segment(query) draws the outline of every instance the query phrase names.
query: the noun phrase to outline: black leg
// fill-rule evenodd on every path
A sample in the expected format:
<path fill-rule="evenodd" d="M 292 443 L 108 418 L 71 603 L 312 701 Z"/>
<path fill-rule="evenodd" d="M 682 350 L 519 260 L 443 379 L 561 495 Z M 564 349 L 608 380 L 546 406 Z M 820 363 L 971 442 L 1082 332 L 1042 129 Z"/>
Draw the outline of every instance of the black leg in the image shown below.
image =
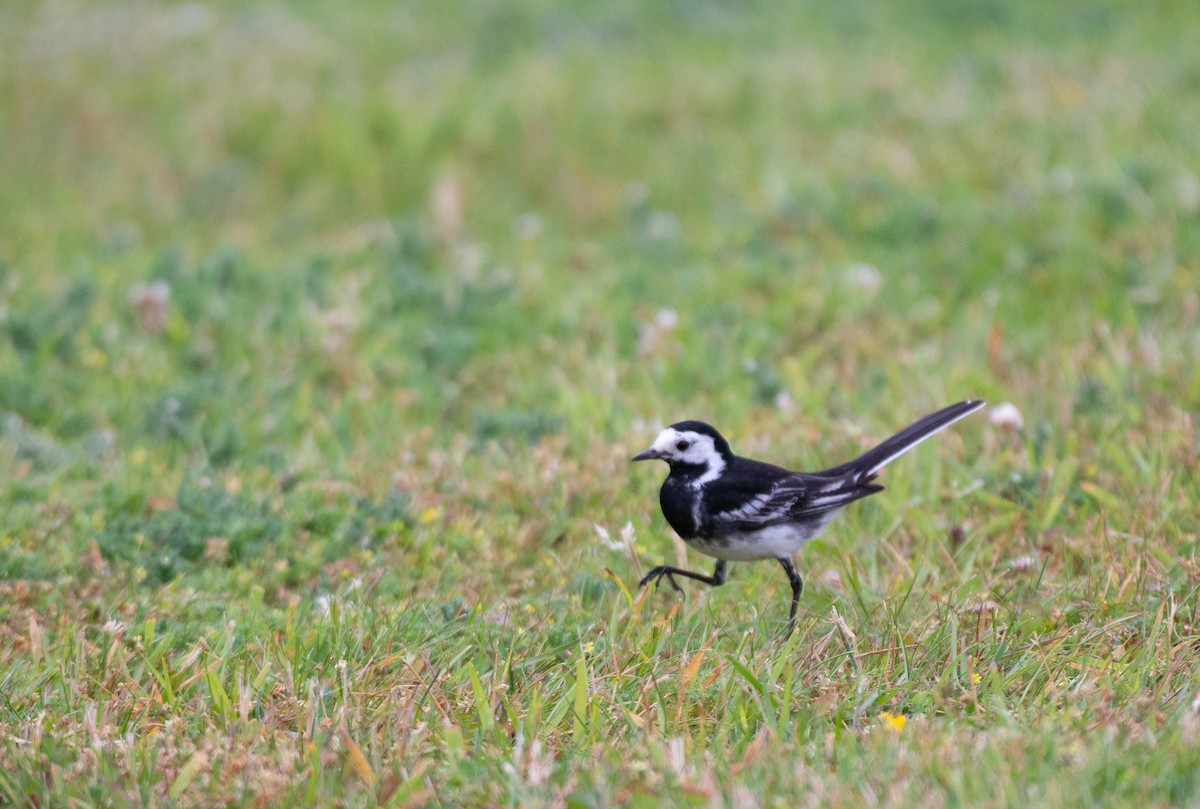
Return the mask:
<path fill-rule="evenodd" d="M 710 576 L 667 565 L 658 566 L 650 570 L 639 582 L 639 588 L 644 588 L 649 582 L 654 581 L 657 585 L 661 580 L 665 576 L 675 590 L 683 592 L 674 579 L 674 574 L 685 576 L 712 586 L 721 586 L 726 580 L 726 561 L 718 561 L 715 566 L 714 573 Z"/>
<path fill-rule="evenodd" d="M 803 589 L 803 581 L 794 566 L 791 559 L 786 557 L 783 557 L 778 560 L 788 575 L 792 590 L 792 594 L 788 628 L 785 638 L 790 635 L 794 629 L 799 599 Z"/>

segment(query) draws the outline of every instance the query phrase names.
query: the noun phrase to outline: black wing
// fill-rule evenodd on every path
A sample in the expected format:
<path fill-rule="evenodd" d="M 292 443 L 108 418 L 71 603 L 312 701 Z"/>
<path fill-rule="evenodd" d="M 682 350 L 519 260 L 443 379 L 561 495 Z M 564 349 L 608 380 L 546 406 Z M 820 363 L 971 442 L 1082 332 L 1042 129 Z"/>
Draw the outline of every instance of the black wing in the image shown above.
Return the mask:
<path fill-rule="evenodd" d="M 855 474 L 831 478 L 792 472 L 738 457 L 722 477 L 720 487 L 710 486 L 705 493 L 706 520 L 702 532 L 709 535 L 737 531 L 751 531 L 774 525 L 793 522 L 843 507 L 853 501 L 882 490 L 882 486 L 870 483 L 870 479 L 858 480 Z"/>

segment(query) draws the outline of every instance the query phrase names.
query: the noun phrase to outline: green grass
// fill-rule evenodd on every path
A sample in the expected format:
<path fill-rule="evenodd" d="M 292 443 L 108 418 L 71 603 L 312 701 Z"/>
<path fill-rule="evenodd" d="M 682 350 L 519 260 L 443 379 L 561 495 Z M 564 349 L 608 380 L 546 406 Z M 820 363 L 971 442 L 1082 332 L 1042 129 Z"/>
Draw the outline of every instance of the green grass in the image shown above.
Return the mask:
<path fill-rule="evenodd" d="M 0 804 L 6 806 L 544 805 L 549 806 L 1173 806 L 1200 802 L 1200 485 L 1200 127 L 1200 22 L 1191 3 L 1037 2 L 656 3 L 172 4 L 75 0 L 0 6 Z M 1016 403 L 1025 422 L 1015 431 L 974 415 L 887 469 L 884 492 L 848 512 L 797 560 L 806 582 L 797 632 L 781 642 L 789 589 L 777 564 L 735 565 L 724 588 L 636 593 L 641 573 L 682 553 L 657 510 L 658 471 L 627 464 L 665 422 L 698 417 L 719 425 L 738 451 L 800 468 L 834 464 L 937 406 L 971 396 Z"/>

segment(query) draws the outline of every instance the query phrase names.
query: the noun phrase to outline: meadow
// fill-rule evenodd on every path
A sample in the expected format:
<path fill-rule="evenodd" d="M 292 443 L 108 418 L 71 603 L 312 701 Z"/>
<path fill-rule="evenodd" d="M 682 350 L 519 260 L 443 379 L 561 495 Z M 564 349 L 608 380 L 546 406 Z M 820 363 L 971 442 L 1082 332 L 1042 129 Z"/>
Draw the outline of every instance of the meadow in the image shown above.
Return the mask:
<path fill-rule="evenodd" d="M 0 5 L 0 806 L 1159 807 L 1200 804 L 1200 441 L 1200 19 L 1193 2 L 707 2 L 188 2 L 54 0 Z M 938 406 L 975 396 L 993 404 L 887 467 L 883 493 L 856 505 L 796 559 L 806 583 L 795 633 L 783 640 L 790 589 L 777 564 L 734 564 L 724 587 L 637 592 L 637 579 L 660 562 L 711 568 L 670 534 L 656 502 L 664 469 L 628 464 L 666 423 L 693 417 L 717 424 L 738 452 L 803 470 L 835 465 Z M 1021 418 L 990 418 L 1007 401 Z"/>

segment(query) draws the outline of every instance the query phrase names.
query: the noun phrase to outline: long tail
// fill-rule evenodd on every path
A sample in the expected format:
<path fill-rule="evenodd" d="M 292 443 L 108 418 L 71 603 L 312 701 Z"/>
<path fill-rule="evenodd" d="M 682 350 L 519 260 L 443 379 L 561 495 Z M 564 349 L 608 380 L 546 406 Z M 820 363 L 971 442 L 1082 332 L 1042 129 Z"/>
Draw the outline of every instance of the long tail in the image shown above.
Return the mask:
<path fill-rule="evenodd" d="M 817 473 L 822 476 L 839 476 L 854 472 L 859 480 L 870 479 L 881 468 L 927 438 L 985 406 L 986 402 L 978 400 L 967 400 L 946 407 L 919 420 L 854 460 L 842 465 Z"/>

